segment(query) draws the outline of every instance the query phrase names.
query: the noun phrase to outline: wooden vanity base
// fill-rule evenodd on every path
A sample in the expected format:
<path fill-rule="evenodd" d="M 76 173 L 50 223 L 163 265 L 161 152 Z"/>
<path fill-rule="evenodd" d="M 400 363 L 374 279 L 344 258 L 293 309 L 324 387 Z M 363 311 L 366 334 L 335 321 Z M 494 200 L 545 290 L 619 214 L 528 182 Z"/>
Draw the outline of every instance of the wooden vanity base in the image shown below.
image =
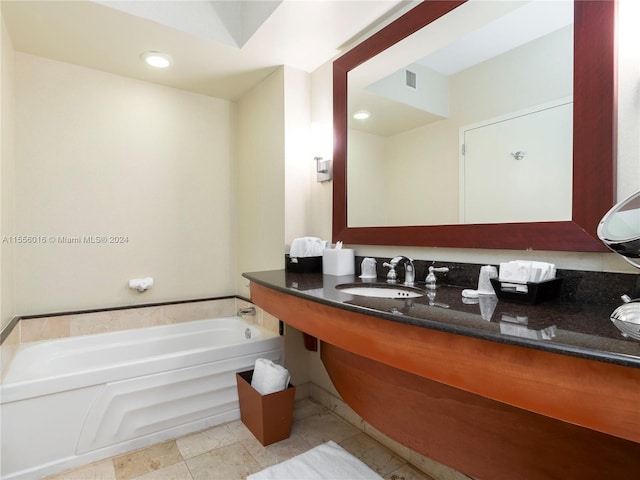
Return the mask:
<path fill-rule="evenodd" d="M 480 479 L 563 479 L 634 479 L 640 471 L 640 369 L 424 328 L 312 301 L 251 282 L 251 298 L 254 303 L 289 325 L 321 341 L 321 357 L 334 384 L 348 405 L 373 426 L 400 443 L 426 456 Z"/>
<path fill-rule="evenodd" d="M 424 378 L 351 353 L 327 343 L 321 342 L 321 357 L 334 385 L 347 404 L 364 419 L 391 438 L 421 454 L 479 479 L 505 480 L 522 479 L 582 479 L 629 479 L 640 471 L 640 445 L 635 443 L 513 407 Z"/>

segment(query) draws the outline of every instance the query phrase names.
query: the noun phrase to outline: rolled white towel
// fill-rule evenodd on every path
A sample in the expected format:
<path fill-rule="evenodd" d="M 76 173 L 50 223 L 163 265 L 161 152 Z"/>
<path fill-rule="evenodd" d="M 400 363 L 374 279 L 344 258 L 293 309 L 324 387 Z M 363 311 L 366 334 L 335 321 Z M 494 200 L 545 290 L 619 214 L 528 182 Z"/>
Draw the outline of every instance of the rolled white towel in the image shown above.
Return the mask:
<path fill-rule="evenodd" d="M 261 395 L 265 395 L 286 389 L 290 380 L 290 375 L 287 369 L 267 359 L 260 358 L 255 361 L 254 369 L 251 386 L 257 390 Z"/>
<path fill-rule="evenodd" d="M 316 237 L 300 237 L 302 238 L 297 238 L 292 241 L 289 255 L 292 257 L 304 257 L 321 256 L 324 249 L 328 247 L 328 242 Z"/>

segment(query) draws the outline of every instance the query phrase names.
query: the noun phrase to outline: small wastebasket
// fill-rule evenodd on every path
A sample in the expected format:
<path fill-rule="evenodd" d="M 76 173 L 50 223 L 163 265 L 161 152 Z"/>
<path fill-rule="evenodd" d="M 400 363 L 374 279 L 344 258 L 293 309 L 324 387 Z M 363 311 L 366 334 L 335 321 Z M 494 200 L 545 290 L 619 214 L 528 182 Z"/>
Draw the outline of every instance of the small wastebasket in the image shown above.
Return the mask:
<path fill-rule="evenodd" d="M 262 395 L 251 386 L 253 370 L 238 372 L 236 375 L 241 417 L 241 420 L 244 424 L 260 442 L 264 446 L 286 439 L 290 436 L 295 395 L 295 387 L 290 383 L 286 389 L 266 395 Z"/>

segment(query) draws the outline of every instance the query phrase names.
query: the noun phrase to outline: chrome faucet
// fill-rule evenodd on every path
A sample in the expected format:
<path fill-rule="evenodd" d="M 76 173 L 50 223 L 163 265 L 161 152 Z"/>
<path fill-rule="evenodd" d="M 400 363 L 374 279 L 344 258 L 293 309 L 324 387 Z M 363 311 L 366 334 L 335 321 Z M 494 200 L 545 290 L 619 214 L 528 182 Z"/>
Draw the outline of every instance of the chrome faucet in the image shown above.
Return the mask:
<path fill-rule="evenodd" d="M 393 258 L 387 263 L 384 263 L 383 266 L 391 268 L 390 269 L 387 276 L 387 283 L 396 283 L 397 275 L 395 271 L 396 266 L 400 263 L 405 263 L 405 279 L 404 284 L 410 286 L 414 285 L 415 277 L 415 270 L 413 262 L 410 258 L 403 256 L 397 256 Z"/>

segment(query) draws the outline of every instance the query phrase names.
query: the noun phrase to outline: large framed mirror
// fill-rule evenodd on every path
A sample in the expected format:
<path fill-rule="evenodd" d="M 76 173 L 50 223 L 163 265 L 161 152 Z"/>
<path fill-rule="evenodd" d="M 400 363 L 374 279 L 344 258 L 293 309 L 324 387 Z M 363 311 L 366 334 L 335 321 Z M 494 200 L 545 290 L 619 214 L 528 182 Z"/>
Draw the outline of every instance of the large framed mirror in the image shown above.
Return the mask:
<path fill-rule="evenodd" d="M 607 250 L 597 236 L 598 222 L 615 202 L 615 0 L 484 2 L 472 0 L 426 0 L 333 62 L 334 155 L 333 240 L 352 244 L 599 252 Z M 499 155 L 510 164 L 490 167 L 468 161 L 470 149 L 475 155 L 483 143 L 492 148 L 497 144 L 494 125 L 500 125 L 499 138 L 524 138 L 522 147 L 509 145 Z M 482 42 L 477 35 L 499 23 L 511 25 L 513 34 L 492 34 L 498 52 L 482 60 L 457 59 L 461 51 L 468 57 Z M 539 15 L 554 20 L 543 34 L 531 34 L 533 39 L 510 45 L 525 27 L 533 24 L 535 3 L 559 9 Z M 423 107 L 405 98 L 426 84 L 430 105 Z M 372 120 L 367 129 L 352 118 L 356 110 L 366 110 L 371 103 Z M 523 180 L 539 186 L 532 197 L 514 199 Z M 557 62 L 539 66 L 523 54 L 525 50 L 536 51 L 544 61 Z M 499 56 L 504 70 L 477 75 Z M 496 99 L 496 91 L 525 91 L 519 98 Z M 472 89 L 462 101 L 458 86 L 467 83 Z M 538 148 L 557 141 L 561 146 L 557 152 Z M 530 125 L 529 118 L 547 127 L 547 134 Z M 442 64 L 458 63 L 449 73 Z M 538 77 L 536 72 L 553 73 L 549 78 Z M 519 178 L 507 177 L 512 166 Z M 490 105 L 486 111 L 475 108 L 483 103 Z M 381 123 L 381 112 L 389 121 Z M 529 214 L 525 205 L 535 206 Z M 393 85 L 403 81 L 402 89 Z M 507 189 L 515 184 L 514 194 Z"/>

